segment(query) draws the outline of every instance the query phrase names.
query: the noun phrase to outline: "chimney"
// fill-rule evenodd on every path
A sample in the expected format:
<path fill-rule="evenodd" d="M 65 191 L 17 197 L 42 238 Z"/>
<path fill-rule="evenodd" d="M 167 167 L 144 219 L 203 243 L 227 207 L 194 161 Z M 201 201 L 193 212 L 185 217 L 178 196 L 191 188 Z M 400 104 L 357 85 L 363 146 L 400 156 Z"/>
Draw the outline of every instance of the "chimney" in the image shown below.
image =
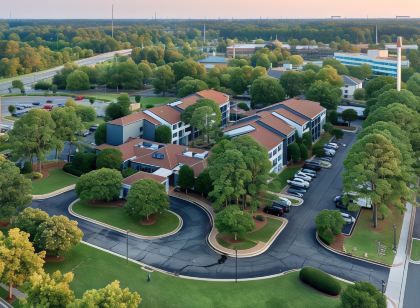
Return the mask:
<path fill-rule="evenodd" d="M 398 37 L 397 40 L 397 78 L 397 91 L 401 91 L 401 61 L 402 37 Z"/>

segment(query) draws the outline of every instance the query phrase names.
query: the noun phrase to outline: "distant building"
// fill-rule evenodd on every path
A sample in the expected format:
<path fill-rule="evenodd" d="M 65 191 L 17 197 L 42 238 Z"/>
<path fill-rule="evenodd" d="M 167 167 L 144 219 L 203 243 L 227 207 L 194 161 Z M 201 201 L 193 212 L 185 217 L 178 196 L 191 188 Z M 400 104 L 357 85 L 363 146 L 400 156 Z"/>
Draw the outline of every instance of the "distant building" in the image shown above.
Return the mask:
<path fill-rule="evenodd" d="M 402 45 L 402 49 L 405 50 L 418 50 L 419 46 L 415 44 L 407 45 L 403 44 L 405 45 Z M 385 49 L 393 51 L 396 51 L 397 49 L 397 44 L 395 43 L 393 44 L 385 44 Z"/>
<path fill-rule="evenodd" d="M 251 44 L 236 44 L 227 47 L 227 56 L 231 58 L 240 57 L 249 57 L 253 55 L 258 49 L 262 49 L 268 45 L 264 43 L 262 44 L 249 43 Z"/>
<path fill-rule="evenodd" d="M 171 143 L 176 144 L 187 145 L 188 141 L 192 139 L 192 129 L 190 125 L 182 122 L 181 116 L 183 111 L 189 106 L 194 104 L 200 99 L 210 99 L 214 101 L 219 105 L 222 116 L 222 126 L 226 125 L 229 119 L 230 109 L 230 100 L 229 96 L 223 93 L 211 89 L 197 92 L 172 103 L 165 105 L 155 107 L 131 114 L 127 116 L 108 122 L 106 126 L 107 132 L 107 144 L 114 145 L 119 145 L 124 143 L 131 138 L 144 138 L 150 140 L 155 140 L 155 131 L 158 126 L 165 125 L 171 129 L 172 138 Z"/>
<path fill-rule="evenodd" d="M 334 58 L 341 62 L 342 64 L 352 66 L 359 66 L 363 64 L 367 64 L 371 66 L 373 74 L 378 75 L 383 75 L 397 77 L 397 58 L 389 56 L 388 50 L 368 50 L 367 54 L 357 53 L 346 53 L 338 52 L 334 53 Z M 403 68 L 409 68 L 409 61 L 403 59 L 401 64 Z"/>
<path fill-rule="evenodd" d="M 226 67 L 228 64 L 228 59 L 224 58 L 226 57 L 213 56 L 209 56 L 205 58 L 198 60 L 198 62 L 204 65 L 207 70 L 214 68 L 215 66 Z"/>
<path fill-rule="evenodd" d="M 359 89 L 363 88 L 363 81 L 351 76 L 343 75 L 342 77 L 344 84 L 343 88 L 341 86 L 342 94 L 343 98 L 348 99 L 353 99 L 353 96 L 356 89 Z"/>

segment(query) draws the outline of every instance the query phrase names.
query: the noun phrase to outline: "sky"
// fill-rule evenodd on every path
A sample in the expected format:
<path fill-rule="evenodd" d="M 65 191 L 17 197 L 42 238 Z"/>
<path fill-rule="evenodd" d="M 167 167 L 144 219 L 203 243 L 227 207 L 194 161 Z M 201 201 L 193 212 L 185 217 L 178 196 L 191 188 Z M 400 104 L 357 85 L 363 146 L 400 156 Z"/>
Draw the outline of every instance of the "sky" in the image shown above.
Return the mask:
<path fill-rule="evenodd" d="M 208 19 L 227 18 L 277 18 L 329 18 L 334 15 L 341 16 L 345 18 L 393 18 L 397 15 L 407 15 L 413 17 L 420 17 L 420 0 L 303 0 L 0 0 L 0 18 L 27 19 L 47 19 L 78 18 L 82 19 L 111 18 L 111 5 L 114 4 L 114 18 L 119 19 L 129 18 L 134 19 L 152 18 L 156 12 L 158 18 Z"/>

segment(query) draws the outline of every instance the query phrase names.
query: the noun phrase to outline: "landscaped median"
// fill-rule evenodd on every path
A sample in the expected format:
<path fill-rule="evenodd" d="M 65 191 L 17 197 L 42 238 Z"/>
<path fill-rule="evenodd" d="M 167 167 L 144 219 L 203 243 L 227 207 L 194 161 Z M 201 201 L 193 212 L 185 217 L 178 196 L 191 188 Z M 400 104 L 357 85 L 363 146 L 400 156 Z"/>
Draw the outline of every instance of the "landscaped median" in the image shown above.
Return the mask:
<path fill-rule="evenodd" d="M 33 180 L 32 183 L 32 193 L 34 196 L 47 195 L 52 193 L 56 191 L 59 191 L 68 187 L 72 187 L 69 189 L 73 189 L 75 184 L 78 180 L 78 177 L 77 177 L 57 168 L 58 169 L 52 169 L 48 170 L 47 176 L 41 179 Z"/>
<path fill-rule="evenodd" d="M 78 200 L 69 206 L 69 211 L 70 213 L 80 218 L 88 220 L 115 230 L 124 233 L 129 229 L 130 235 L 136 236 L 147 239 L 159 238 L 175 234 L 177 232 L 181 229 L 183 222 L 181 217 L 172 211 L 166 210 L 159 214 L 154 216 L 149 222 L 144 221 L 140 221 L 131 216 L 129 216 L 123 207 L 124 201 L 112 203 L 96 203 L 98 202 L 92 203 L 88 201 Z"/>
<path fill-rule="evenodd" d="M 418 262 L 420 263 L 420 239 L 413 238 L 412 240 L 411 255 L 410 257 L 411 261 Z"/>

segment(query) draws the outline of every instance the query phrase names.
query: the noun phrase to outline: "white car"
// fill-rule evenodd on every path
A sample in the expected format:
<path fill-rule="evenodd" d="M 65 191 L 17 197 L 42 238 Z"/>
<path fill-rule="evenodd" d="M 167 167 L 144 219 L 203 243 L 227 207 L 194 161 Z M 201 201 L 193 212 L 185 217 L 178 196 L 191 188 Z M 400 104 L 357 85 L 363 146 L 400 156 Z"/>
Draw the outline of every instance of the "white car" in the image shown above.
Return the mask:
<path fill-rule="evenodd" d="M 292 204 L 292 202 L 288 199 L 283 197 L 279 197 L 277 201 L 274 201 L 277 203 L 282 205 L 291 206 Z"/>
<path fill-rule="evenodd" d="M 346 223 L 349 224 L 353 223 L 355 222 L 355 218 L 352 216 L 346 213 L 341 213 L 341 215 Z"/>
<path fill-rule="evenodd" d="M 301 172 L 297 172 L 294 177 L 296 178 L 300 178 L 308 182 L 312 181 L 312 177 L 308 175 Z"/>
<path fill-rule="evenodd" d="M 299 172 L 303 172 L 303 173 L 311 175 L 312 177 L 316 177 L 317 174 L 316 171 L 309 169 L 305 169 L 303 168 L 299 170 Z"/>
<path fill-rule="evenodd" d="M 324 160 L 320 160 L 318 161 L 321 167 L 326 168 L 331 168 L 332 166 L 333 165 L 329 162 L 323 161 Z"/>
<path fill-rule="evenodd" d="M 326 145 L 336 150 L 340 147 L 337 145 L 339 144 L 335 143 L 329 142 L 331 143 L 327 143 Z"/>
<path fill-rule="evenodd" d="M 324 153 L 326 156 L 330 156 L 330 157 L 335 155 L 336 153 L 336 151 L 332 149 L 324 148 Z"/>
<path fill-rule="evenodd" d="M 297 179 L 295 180 L 287 180 L 287 183 L 290 185 L 298 187 L 307 188 L 309 187 L 309 183 L 302 180 L 304 182 L 299 181 L 297 181 L 301 179 Z"/>

